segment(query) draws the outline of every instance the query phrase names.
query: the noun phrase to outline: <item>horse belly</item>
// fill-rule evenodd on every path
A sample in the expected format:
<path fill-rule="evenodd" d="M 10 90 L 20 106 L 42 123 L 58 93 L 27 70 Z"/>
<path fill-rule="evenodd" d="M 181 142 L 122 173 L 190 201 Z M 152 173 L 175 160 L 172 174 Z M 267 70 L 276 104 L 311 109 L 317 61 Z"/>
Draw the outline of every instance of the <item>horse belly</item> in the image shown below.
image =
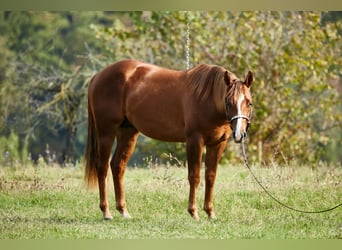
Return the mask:
<path fill-rule="evenodd" d="M 182 123 L 178 117 L 172 117 L 166 113 L 162 114 L 150 109 L 148 110 L 141 110 L 136 113 L 128 118 L 132 123 L 135 128 L 148 137 L 159 140 L 163 141 L 176 142 L 185 142 L 184 127 Z"/>
<path fill-rule="evenodd" d="M 169 102 L 166 100 L 157 101 L 146 97 L 146 101 L 141 100 L 136 102 L 130 102 L 132 103 L 127 113 L 127 118 L 132 124 L 135 128 L 145 135 L 151 138 L 163 141 L 176 142 L 185 142 L 184 127 L 184 122 L 182 108 L 178 105 L 173 102 Z"/>
<path fill-rule="evenodd" d="M 137 130 L 149 137 L 164 141 L 177 142 L 181 142 L 185 141 L 184 128 L 184 119 L 183 108 L 184 90 L 182 74 L 178 72 L 147 65 L 140 65 L 130 77 L 126 85 L 125 112 L 127 118 Z"/>

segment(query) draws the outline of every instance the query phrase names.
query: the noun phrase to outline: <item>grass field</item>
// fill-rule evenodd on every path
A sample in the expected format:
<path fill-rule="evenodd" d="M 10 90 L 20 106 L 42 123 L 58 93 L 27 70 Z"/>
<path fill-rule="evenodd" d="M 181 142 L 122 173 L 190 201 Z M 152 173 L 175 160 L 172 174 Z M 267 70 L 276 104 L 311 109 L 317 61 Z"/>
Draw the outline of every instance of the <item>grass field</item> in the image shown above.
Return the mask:
<path fill-rule="evenodd" d="M 191 238 L 196 239 L 342 239 L 342 207 L 324 214 L 303 214 L 294 212 L 280 206 L 272 200 L 259 188 L 246 169 L 241 165 L 236 167 L 220 165 L 215 186 L 215 205 L 217 220 L 211 221 L 207 219 L 204 211 L 200 211 L 201 221 L 195 221 L 187 214 L 188 185 L 186 168 L 160 166 L 149 169 L 128 169 L 125 176 L 126 194 L 128 208 L 133 219 L 122 219 L 114 209 L 115 205 L 111 179 L 109 189 L 111 210 L 114 216 L 113 221 L 103 221 L 98 206 L 98 190 L 89 191 L 83 186 L 83 168 L 35 167 L 31 166 L 12 168 L 0 166 L 0 239 L 159 239 Z M 272 193 L 284 202 L 301 209 L 310 210 L 320 210 L 340 203 L 342 199 L 342 167 L 324 166 L 315 167 L 288 167 L 253 168 L 256 174 Z M 198 194 L 198 203 L 200 209 L 203 205 L 204 180 L 202 171 L 202 179 Z"/>

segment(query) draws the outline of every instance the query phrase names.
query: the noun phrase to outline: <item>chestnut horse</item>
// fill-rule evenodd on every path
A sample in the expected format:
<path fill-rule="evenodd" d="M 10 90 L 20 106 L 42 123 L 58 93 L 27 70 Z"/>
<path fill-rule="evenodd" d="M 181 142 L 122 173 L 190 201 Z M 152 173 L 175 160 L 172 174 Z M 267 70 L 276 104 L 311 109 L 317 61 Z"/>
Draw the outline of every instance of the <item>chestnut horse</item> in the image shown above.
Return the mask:
<path fill-rule="evenodd" d="M 250 87 L 253 81 L 253 75 L 249 70 L 244 81 L 239 79 L 234 74 L 219 66 L 213 65 L 201 64 L 191 69 L 183 71 L 178 71 L 160 67 L 136 60 L 124 60 L 110 65 L 98 73 L 92 78 L 88 92 L 88 134 L 85 158 L 86 162 L 85 175 L 85 180 L 90 186 L 98 184 L 100 199 L 100 206 L 104 219 L 112 219 L 107 198 L 106 179 L 112 147 L 115 139 L 117 144 L 114 154 L 110 162 L 114 184 L 116 203 L 116 208 L 125 219 L 130 217 L 126 206 L 123 179 L 127 162 L 133 153 L 139 132 L 151 138 L 163 141 L 174 142 L 185 142 L 186 146 L 188 169 L 188 179 L 190 186 L 188 206 L 188 211 L 195 220 L 199 219 L 196 203 L 196 193 L 200 180 L 200 169 L 203 149 L 206 145 L 205 170 L 205 192 L 204 209 L 209 218 L 215 218 L 213 206 L 213 189 L 218 164 L 226 145 L 227 140 L 232 133 L 235 142 L 240 142 L 245 139 L 252 112 L 251 107 L 252 99 L 250 91 Z"/>

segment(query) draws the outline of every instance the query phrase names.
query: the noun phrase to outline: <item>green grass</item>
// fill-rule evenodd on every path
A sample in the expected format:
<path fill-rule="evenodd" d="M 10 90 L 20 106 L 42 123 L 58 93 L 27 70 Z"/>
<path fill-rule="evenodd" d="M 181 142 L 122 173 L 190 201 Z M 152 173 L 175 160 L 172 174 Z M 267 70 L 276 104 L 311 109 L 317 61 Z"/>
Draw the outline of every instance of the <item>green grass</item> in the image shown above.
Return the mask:
<path fill-rule="evenodd" d="M 342 208 L 323 214 L 303 214 L 294 212 L 280 206 L 268 197 L 256 184 L 244 167 L 220 166 L 215 187 L 215 208 L 218 219 L 213 221 L 208 220 L 202 210 L 204 191 L 203 171 L 197 199 L 201 220 L 196 222 L 187 214 L 188 185 L 186 168 L 168 168 L 161 166 L 150 169 L 128 169 L 125 176 L 126 196 L 129 211 L 133 218 L 129 220 L 121 218 L 118 212 L 114 210 L 115 204 L 111 179 L 109 183 L 109 199 L 114 219 L 110 221 L 103 221 L 98 206 L 98 190 L 88 191 L 84 188 L 82 168 L 36 167 L 29 166 L 16 168 L 0 167 L 0 239 L 153 239 L 175 239 L 179 238 L 208 239 L 342 239 Z M 317 168 L 298 167 L 253 168 L 262 181 L 275 196 L 292 206 L 307 210 L 320 210 L 342 202 L 342 167 L 322 166 Z"/>

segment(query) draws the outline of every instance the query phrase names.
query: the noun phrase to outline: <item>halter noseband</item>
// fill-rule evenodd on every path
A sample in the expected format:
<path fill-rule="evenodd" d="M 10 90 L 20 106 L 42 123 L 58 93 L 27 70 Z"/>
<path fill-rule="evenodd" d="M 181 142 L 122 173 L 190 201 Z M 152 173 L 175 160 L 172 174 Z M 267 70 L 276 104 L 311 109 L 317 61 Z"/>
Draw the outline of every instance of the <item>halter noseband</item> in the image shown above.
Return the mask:
<path fill-rule="evenodd" d="M 249 117 L 245 115 L 236 115 L 229 119 L 228 117 L 229 111 L 230 101 L 229 103 L 228 99 L 227 97 L 225 101 L 226 107 L 226 115 L 228 122 L 229 120 L 230 125 L 231 125 L 233 121 L 240 118 L 245 119 L 246 119 L 248 124 L 247 125 L 246 131 L 247 131 L 251 122 L 252 114 L 252 104 L 250 104 L 251 110 L 250 115 Z"/>

